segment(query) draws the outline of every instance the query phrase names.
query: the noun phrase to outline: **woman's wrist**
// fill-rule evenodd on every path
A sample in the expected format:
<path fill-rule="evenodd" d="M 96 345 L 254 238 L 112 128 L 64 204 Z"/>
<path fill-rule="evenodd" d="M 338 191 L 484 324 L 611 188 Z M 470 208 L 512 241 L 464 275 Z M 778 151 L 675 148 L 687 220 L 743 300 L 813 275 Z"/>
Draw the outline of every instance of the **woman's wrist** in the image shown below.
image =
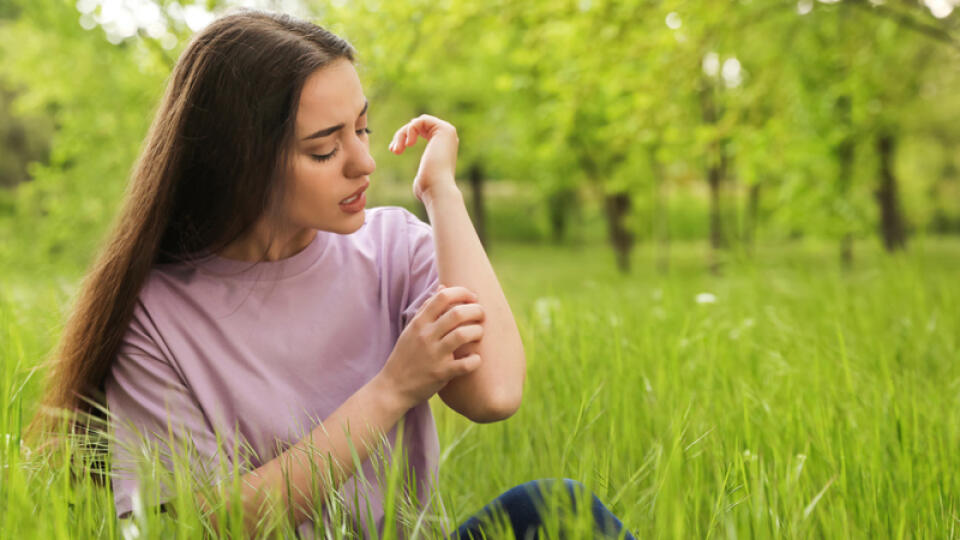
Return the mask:
<path fill-rule="evenodd" d="M 414 406 L 397 388 L 395 384 L 391 381 L 381 372 L 368 382 L 365 389 L 373 399 L 377 400 L 383 410 L 388 413 L 401 416 Z"/>
<path fill-rule="evenodd" d="M 454 181 L 450 180 L 439 185 L 433 186 L 423 192 L 420 196 L 421 202 L 426 206 L 428 211 L 433 207 L 439 204 L 445 204 L 449 202 L 463 202 L 463 195 Z"/>

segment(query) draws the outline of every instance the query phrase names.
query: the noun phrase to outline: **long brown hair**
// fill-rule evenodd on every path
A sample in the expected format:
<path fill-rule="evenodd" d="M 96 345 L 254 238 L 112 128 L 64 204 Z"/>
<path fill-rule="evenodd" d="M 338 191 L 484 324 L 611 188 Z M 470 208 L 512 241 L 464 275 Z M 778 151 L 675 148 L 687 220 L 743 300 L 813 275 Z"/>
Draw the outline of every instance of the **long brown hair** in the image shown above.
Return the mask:
<path fill-rule="evenodd" d="M 338 59 L 355 60 L 355 51 L 347 41 L 313 24 L 285 15 L 244 9 L 217 19 L 191 39 L 174 68 L 127 189 L 121 209 L 76 298 L 58 344 L 50 358 L 44 399 L 27 432 L 31 439 L 46 435 L 45 447 L 58 438 L 50 427 L 67 412 L 69 433 L 88 443 L 98 430 L 90 428 L 90 419 L 104 418 L 104 383 L 131 318 L 140 291 L 154 263 L 193 261 L 198 254 L 218 251 L 249 230 L 262 215 L 276 216 L 282 202 L 282 181 L 292 143 L 296 112 L 304 82 L 310 74 Z M 93 474 L 99 483 L 105 478 Z"/>

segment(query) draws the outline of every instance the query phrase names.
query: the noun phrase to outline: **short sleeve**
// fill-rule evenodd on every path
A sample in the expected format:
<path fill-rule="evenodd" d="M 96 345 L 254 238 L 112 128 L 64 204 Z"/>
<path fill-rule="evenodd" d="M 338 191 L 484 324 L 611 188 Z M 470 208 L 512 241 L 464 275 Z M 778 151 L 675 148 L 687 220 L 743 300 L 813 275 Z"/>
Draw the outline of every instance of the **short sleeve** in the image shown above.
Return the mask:
<path fill-rule="evenodd" d="M 408 249 L 409 273 L 407 281 L 407 290 L 404 296 L 407 300 L 401 315 L 401 330 L 405 327 L 417 312 L 424 302 L 434 294 L 439 283 L 435 254 L 435 247 L 432 227 L 424 222 L 408 211 L 403 210 L 406 226 L 406 234 Z"/>
<path fill-rule="evenodd" d="M 143 308 L 139 304 L 106 380 L 105 389 L 110 418 L 111 434 L 109 442 L 111 457 L 112 483 L 117 516 L 124 517 L 133 509 L 135 494 L 146 508 L 160 505 L 173 497 L 172 489 L 160 480 L 157 484 L 156 500 L 141 489 L 139 471 L 156 466 L 172 475 L 174 453 L 188 456 L 189 471 L 198 482 L 211 483 L 218 469 L 213 459 L 217 454 L 216 436 L 191 391 L 152 340 L 143 319 Z M 160 463 L 149 462 L 151 445 L 160 453 Z"/>

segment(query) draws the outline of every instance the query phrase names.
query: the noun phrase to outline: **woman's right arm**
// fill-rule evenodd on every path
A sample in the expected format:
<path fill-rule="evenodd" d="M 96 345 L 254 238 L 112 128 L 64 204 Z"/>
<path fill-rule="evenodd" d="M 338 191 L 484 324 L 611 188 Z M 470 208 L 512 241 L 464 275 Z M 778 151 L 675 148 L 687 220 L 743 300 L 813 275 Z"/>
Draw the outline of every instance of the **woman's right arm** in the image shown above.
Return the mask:
<path fill-rule="evenodd" d="M 451 379 L 471 372 L 480 366 L 481 359 L 477 354 L 454 360 L 454 351 L 462 345 L 482 339 L 483 311 L 474 293 L 462 287 L 443 288 L 427 301 L 404 329 L 384 367 L 378 374 L 349 398 L 306 437 L 258 468 L 241 476 L 239 493 L 221 495 L 225 497 L 239 496 L 244 512 L 245 528 L 254 534 L 268 498 L 280 502 L 296 524 L 308 519 L 316 497 L 335 489 L 356 472 L 353 451 L 358 454 L 360 464 L 369 457 L 369 448 L 375 447 L 383 433 L 388 432 L 410 408 L 430 398 Z M 213 515 L 210 504 L 199 491 L 196 495 L 202 514 Z M 332 477 L 314 478 L 317 470 L 327 470 L 328 458 L 335 464 Z M 213 527 L 219 530 L 219 524 L 212 518 Z M 319 484 L 319 494 L 313 491 Z"/>

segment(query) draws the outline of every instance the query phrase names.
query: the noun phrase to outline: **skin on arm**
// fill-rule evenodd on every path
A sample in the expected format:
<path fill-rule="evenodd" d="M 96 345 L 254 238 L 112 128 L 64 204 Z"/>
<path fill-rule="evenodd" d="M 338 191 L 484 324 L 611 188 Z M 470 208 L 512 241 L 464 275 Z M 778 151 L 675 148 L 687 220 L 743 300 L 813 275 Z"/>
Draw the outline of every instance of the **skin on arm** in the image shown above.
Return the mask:
<path fill-rule="evenodd" d="M 485 315 L 483 340 L 467 344 L 456 352 L 456 356 L 478 353 L 483 360 L 482 365 L 470 374 L 453 379 L 438 394 L 448 406 L 476 422 L 494 422 L 511 416 L 520 406 L 526 370 L 524 349 L 515 320 L 504 293 L 467 212 L 462 195 L 454 180 L 458 139 L 455 128 L 450 123 L 424 114 L 397 130 L 389 149 L 397 154 L 415 143 L 419 135 L 428 140 L 413 188 L 416 196 L 424 203 L 433 228 L 439 281 L 448 286 L 463 286 L 476 292 Z"/>
<path fill-rule="evenodd" d="M 267 511 L 268 500 L 280 500 L 295 524 L 309 518 L 316 498 L 326 491 L 338 489 L 342 483 L 356 472 L 351 443 L 362 464 L 369 456 L 369 452 L 409 409 L 427 400 L 450 380 L 475 370 L 481 363 L 479 355 L 472 354 L 464 358 L 454 358 L 454 351 L 466 344 L 480 339 L 483 335 L 482 314 L 465 318 L 455 315 L 452 306 L 475 303 L 476 295 L 461 286 L 443 289 L 427 300 L 403 331 L 385 365 L 378 374 L 349 398 L 306 437 L 276 457 L 240 478 L 241 490 L 232 496 L 240 496 L 247 531 L 256 534 L 261 512 Z M 329 458 L 334 463 L 332 485 L 323 485 L 325 478 L 315 479 L 315 470 L 326 470 Z M 212 515 L 212 506 L 199 491 L 195 497 L 203 515 Z M 219 533 L 219 525 L 214 518 L 211 523 Z M 312 493 L 318 481 L 320 493 Z"/>

